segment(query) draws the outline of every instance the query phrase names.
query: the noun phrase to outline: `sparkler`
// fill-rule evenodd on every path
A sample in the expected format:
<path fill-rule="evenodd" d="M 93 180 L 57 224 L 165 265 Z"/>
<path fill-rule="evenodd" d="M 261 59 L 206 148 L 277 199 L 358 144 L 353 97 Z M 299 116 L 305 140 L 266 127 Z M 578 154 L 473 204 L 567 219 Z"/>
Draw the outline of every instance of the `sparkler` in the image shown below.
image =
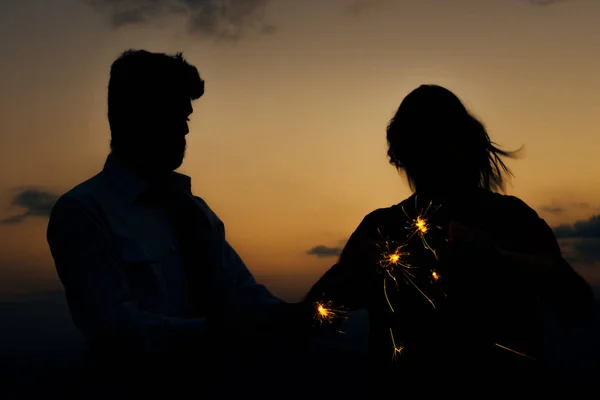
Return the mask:
<path fill-rule="evenodd" d="M 424 248 L 432 253 L 436 261 L 439 261 L 439 257 L 435 248 L 431 246 L 428 240 L 428 235 L 432 228 L 442 229 L 439 227 L 429 222 L 430 215 L 437 211 L 442 205 L 434 206 L 430 201 L 426 208 L 417 212 L 417 216 L 413 218 L 408 214 L 402 205 L 402 210 L 408 221 L 405 228 L 410 231 L 404 243 L 400 244 L 399 243 L 385 238 L 379 229 L 377 230 L 383 239 L 382 244 L 378 246 L 382 249 L 378 263 L 380 272 L 384 273 L 383 287 L 385 298 L 390 309 L 394 314 L 395 310 L 387 293 L 387 284 L 389 279 L 398 289 L 398 279 L 397 275 L 400 274 L 405 281 L 413 286 L 432 306 L 435 310 L 436 306 L 434 300 L 425 293 L 415 282 L 415 275 L 410 271 L 416 267 L 409 263 L 407 259 L 411 254 L 407 250 L 410 241 L 413 237 L 418 236 Z M 402 355 L 404 350 L 404 346 L 396 344 L 393 330 L 390 327 L 390 333 L 393 350 L 393 359 L 396 360 L 397 356 Z M 534 358 L 498 343 L 494 343 L 494 346 L 517 355 L 530 359 L 535 360 Z M 431 269 L 429 282 L 432 284 L 440 283 L 442 277 L 436 269 Z M 415 195 L 415 210 L 418 210 L 418 199 Z M 442 294 L 447 297 L 446 293 L 442 289 Z"/>
<path fill-rule="evenodd" d="M 416 235 L 420 238 L 423 245 L 427 250 L 431 251 L 437 261 L 439 258 L 436 251 L 428 242 L 427 235 L 431 228 L 436 228 L 441 229 L 441 227 L 431 225 L 428 221 L 428 216 L 438 210 L 441 206 L 433 206 L 433 202 L 429 202 L 428 206 L 423 210 L 414 218 L 410 217 L 402 205 L 402 211 L 408 219 L 408 223 L 406 229 L 411 231 L 405 243 L 400 245 L 395 242 L 383 239 L 383 249 L 379 263 L 381 268 L 397 287 L 397 281 L 396 272 L 400 272 L 406 282 L 410 284 L 430 303 L 433 308 L 436 308 L 434 300 L 430 297 L 414 281 L 415 275 L 409 270 L 416 267 L 410 265 L 405 259 L 411 253 L 401 250 L 409 245 L 406 243 Z M 387 279 L 384 277 L 384 294 L 391 311 L 395 312 L 394 308 L 390 302 L 387 290 Z M 440 277 L 434 270 L 432 273 L 432 279 L 437 281 Z M 415 209 L 418 209 L 418 196 L 415 196 Z M 378 229 L 379 234 L 383 237 L 382 232 Z"/>
<path fill-rule="evenodd" d="M 319 301 L 315 302 L 315 320 L 321 325 L 328 323 L 332 323 L 335 319 L 345 318 L 347 315 L 347 311 L 342 307 L 335 307 L 332 301 L 328 300 L 329 301 Z"/>
<path fill-rule="evenodd" d="M 402 346 L 396 345 L 396 344 L 393 331 L 391 327 L 390 330 L 389 328 L 392 344 L 393 348 L 392 359 L 395 360 L 397 356 L 402 354 L 404 350 L 404 346 Z"/>
<path fill-rule="evenodd" d="M 498 343 L 494 343 L 494 347 L 495 346 L 503 350 L 510 352 L 519 356 L 524 357 L 533 361 L 537 360 L 535 358 L 523 353 L 502 345 Z"/>
<path fill-rule="evenodd" d="M 439 259 L 436 250 L 430 246 L 426 238 L 426 234 L 433 228 L 442 229 L 438 226 L 432 226 L 428 221 L 428 216 L 432 213 L 436 212 L 442 205 L 433 206 L 433 202 L 431 200 L 428 205 L 424 210 L 420 211 L 416 217 L 410 217 L 403 206 L 402 207 L 403 212 L 408 219 L 408 223 L 406 229 L 411 231 L 411 233 L 407 239 L 407 241 L 416 235 L 420 237 L 423 245 L 426 249 L 432 252 L 437 261 Z M 418 196 L 415 195 L 415 210 L 418 210 Z"/>
<path fill-rule="evenodd" d="M 378 228 L 378 232 L 382 239 L 377 245 L 381 250 L 377 264 L 379 273 L 383 275 L 383 288 L 385 299 L 392 313 L 396 312 L 388 293 L 388 284 L 392 283 L 395 289 L 399 290 L 399 280 L 403 280 L 407 284 L 411 286 L 436 309 L 436 305 L 434 299 L 426 294 L 424 290 L 416 283 L 416 271 L 418 267 L 409 262 L 412 253 L 408 251 L 412 239 L 417 235 L 425 250 L 433 254 L 435 262 L 441 262 L 436 250 L 429 242 L 432 229 L 443 229 L 430 222 L 430 216 L 439 209 L 441 205 L 434 206 L 431 200 L 427 206 L 419 212 L 417 195 L 415 197 L 415 209 L 417 213 L 416 217 L 411 217 L 402 205 L 402 210 L 407 219 L 405 229 L 409 231 L 404 241 L 400 242 L 385 237 Z M 342 307 L 336 307 L 331 300 L 314 302 L 315 311 L 314 318 L 319 325 L 330 324 L 339 319 L 347 318 L 347 310 Z M 438 285 L 436 291 L 447 298 L 446 292 L 442 288 L 443 281 L 442 276 L 435 268 L 429 267 L 425 280 L 431 285 Z M 397 344 L 393 329 L 389 328 L 393 351 L 392 355 L 393 361 L 404 353 L 405 345 Z M 535 359 L 526 354 L 497 343 L 492 344 L 498 348 L 535 361 Z M 424 279 L 419 279 L 420 283 Z"/>
<path fill-rule="evenodd" d="M 408 245 L 405 244 L 401 245 L 396 245 L 394 241 L 383 240 L 383 249 L 382 256 L 379 262 L 381 269 L 386 275 L 384 278 L 383 284 L 384 294 L 389 307 L 392 312 L 396 312 L 395 311 L 389 299 L 389 296 L 387 290 L 387 281 L 389 277 L 394 283 L 396 288 L 398 288 L 398 283 L 396 275 L 397 271 L 401 273 L 404 280 L 418 290 L 421 295 L 435 308 L 435 303 L 414 281 L 415 275 L 409 270 L 416 267 L 411 266 L 406 260 L 406 257 L 410 255 L 410 253 L 401 250 Z M 381 232 L 378 228 L 378 231 L 383 238 Z"/>

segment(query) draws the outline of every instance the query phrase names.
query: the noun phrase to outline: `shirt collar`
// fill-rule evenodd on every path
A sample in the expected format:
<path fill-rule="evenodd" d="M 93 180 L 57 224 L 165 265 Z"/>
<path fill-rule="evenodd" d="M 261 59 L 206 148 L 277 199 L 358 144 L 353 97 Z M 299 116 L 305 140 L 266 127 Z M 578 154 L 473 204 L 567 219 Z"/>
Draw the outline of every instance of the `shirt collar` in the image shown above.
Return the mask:
<path fill-rule="evenodd" d="M 145 180 L 141 178 L 116 157 L 112 154 L 109 154 L 104 165 L 103 173 L 108 180 L 117 190 L 124 200 L 131 204 L 142 194 L 149 189 L 149 185 Z M 180 186 L 187 191 L 191 191 L 191 178 L 186 175 L 178 173 L 173 171 L 169 173 L 168 179 L 176 185 Z"/>

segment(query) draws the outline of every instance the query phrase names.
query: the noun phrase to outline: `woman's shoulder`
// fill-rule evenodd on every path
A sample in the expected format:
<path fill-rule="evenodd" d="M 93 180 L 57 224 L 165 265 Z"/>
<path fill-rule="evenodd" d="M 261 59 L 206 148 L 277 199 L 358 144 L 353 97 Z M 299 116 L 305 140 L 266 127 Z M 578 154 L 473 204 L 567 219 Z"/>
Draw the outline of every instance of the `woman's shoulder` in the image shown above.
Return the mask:
<path fill-rule="evenodd" d="M 379 226 L 391 222 L 395 222 L 405 214 L 404 210 L 414 199 L 414 195 L 404 200 L 399 203 L 386 207 L 377 208 L 365 215 L 361 223 L 365 225 L 375 225 Z"/>
<path fill-rule="evenodd" d="M 498 244 L 508 249 L 523 251 L 529 251 L 533 249 L 540 249 L 553 252 L 557 251 L 557 245 L 553 230 L 537 212 L 523 200 L 516 196 L 489 192 L 486 196 L 489 200 L 486 204 L 483 215 L 479 218 L 484 229 L 499 241 Z"/>
<path fill-rule="evenodd" d="M 393 206 L 378 208 L 370 212 L 363 217 L 363 222 L 371 223 L 389 219 L 393 215 L 397 213 L 398 205 L 391 205 Z"/>
<path fill-rule="evenodd" d="M 472 198 L 459 198 L 460 207 L 454 204 L 450 208 L 462 215 L 470 215 L 476 219 L 493 220 L 511 224 L 541 219 L 538 213 L 522 199 L 516 196 L 484 190 L 479 190 Z M 371 230 L 375 228 L 380 228 L 406 220 L 407 215 L 419 214 L 436 209 L 440 206 L 444 206 L 443 202 L 439 204 L 432 202 L 425 198 L 419 198 L 415 193 L 398 203 L 387 207 L 377 208 L 366 214 L 359 225 L 359 230 Z"/>
<path fill-rule="evenodd" d="M 480 203 L 484 209 L 504 218 L 512 219 L 517 218 L 539 218 L 538 214 L 535 210 L 519 197 L 511 195 L 488 191 L 485 191 L 480 194 L 482 201 Z"/>

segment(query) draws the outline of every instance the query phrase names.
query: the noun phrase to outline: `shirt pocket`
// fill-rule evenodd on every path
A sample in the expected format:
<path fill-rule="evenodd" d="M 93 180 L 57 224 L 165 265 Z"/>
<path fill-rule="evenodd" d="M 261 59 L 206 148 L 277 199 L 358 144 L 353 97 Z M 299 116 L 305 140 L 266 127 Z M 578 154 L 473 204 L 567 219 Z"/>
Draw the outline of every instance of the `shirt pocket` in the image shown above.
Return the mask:
<path fill-rule="evenodd" d="M 122 262 L 122 267 L 123 271 L 127 277 L 131 290 L 140 308 L 147 311 L 163 313 L 167 311 L 168 305 L 166 282 L 164 271 L 164 266 L 168 261 L 169 253 L 158 251 L 145 251 L 138 246 L 132 245 L 124 245 L 120 250 Z"/>

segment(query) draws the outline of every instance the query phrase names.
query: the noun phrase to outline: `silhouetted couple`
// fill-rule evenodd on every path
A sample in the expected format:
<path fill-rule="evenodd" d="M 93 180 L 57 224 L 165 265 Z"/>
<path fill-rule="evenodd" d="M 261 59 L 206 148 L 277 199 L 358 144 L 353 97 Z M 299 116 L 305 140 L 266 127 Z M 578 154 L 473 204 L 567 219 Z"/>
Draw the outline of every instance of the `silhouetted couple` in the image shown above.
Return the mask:
<path fill-rule="evenodd" d="M 196 397 L 225 394 L 227 387 L 235 386 L 239 377 L 227 376 L 227 361 L 238 358 L 250 368 L 267 354 L 301 346 L 309 350 L 311 337 L 324 333 L 315 327 L 316 304 L 322 303 L 347 310 L 368 309 L 370 322 L 369 365 L 373 390 L 394 391 L 460 374 L 497 374 L 499 369 L 543 364 L 542 335 L 536 312 L 541 303 L 551 308 L 567 322 L 581 323 L 592 319 L 594 303 L 591 287 L 564 261 L 551 228 L 518 198 L 494 193 L 503 188 L 505 174 L 509 172 L 500 157 L 513 155 L 500 150 L 491 142 L 482 124 L 472 117 L 455 95 L 440 86 L 423 85 L 405 97 L 387 130 L 389 161 L 406 175 L 415 194 L 397 205 L 369 213 L 351 236 L 338 261 L 314 286 L 301 303 L 284 303 L 256 281 L 226 239 L 224 224 L 201 198 L 192 194 L 190 177 L 174 172 L 183 162 L 192 101 L 204 95 L 204 83 L 196 69 L 181 57 L 136 50 L 123 53 L 112 65 L 108 90 L 108 115 L 111 132 L 111 151 L 101 172 L 60 197 L 51 214 L 47 237 L 74 321 L 88 343 L 97 381 L 110 381 L 117 397 L 127 387 L 135 393 L 184 393 Z M 314 382 L 297 382 L 298 387 L 321 386 L 317 376 Z M 335 333 L 340 319 L 325 324 Z M 281 396 L 289 398 L 295 387 Z"/>

